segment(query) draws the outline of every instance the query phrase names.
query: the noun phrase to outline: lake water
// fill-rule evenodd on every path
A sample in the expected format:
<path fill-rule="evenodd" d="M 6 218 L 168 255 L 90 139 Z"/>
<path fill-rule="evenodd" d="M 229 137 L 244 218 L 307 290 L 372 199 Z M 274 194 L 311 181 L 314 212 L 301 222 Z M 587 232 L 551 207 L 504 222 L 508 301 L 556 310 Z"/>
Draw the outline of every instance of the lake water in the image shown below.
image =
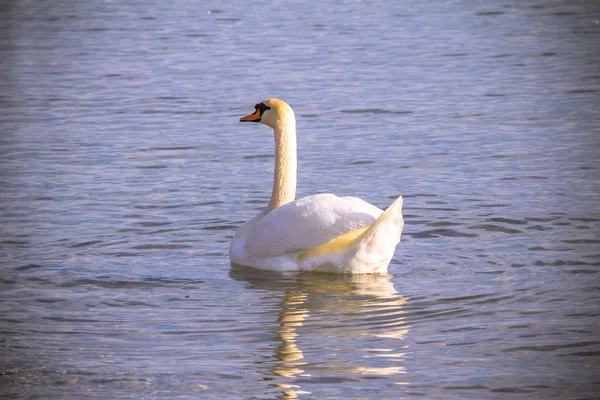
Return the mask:
<path fill-rule="evenodd" d="M 457 1 L 322 1 L 318 3 L 265 1 L 23 1 L 4 3 L 0 12 L 0 396 L 7 399 L 423 399 L 592 399 L 600 394 L 600 3 L 595 1 L 511 0 L 481 2 Z M 282 275 L 229 265 L 228 245 L 237 227 L 268 203 L 272 180 L 273 138 L 267 126 L 237 123 L 266 97 L 281 97 L 293 106 L 298 119 L 299 197 L 321 192 L 358 196 L 382 208 L 402 193 L 406 226 L 387 276 Z"/>

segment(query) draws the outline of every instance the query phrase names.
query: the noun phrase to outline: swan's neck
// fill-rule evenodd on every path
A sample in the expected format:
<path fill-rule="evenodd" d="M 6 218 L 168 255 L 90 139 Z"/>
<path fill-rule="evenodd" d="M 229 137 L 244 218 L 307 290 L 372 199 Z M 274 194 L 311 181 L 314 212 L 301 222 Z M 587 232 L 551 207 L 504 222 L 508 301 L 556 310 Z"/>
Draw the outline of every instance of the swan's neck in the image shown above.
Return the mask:
<path fill-rule="evenodd" d="M 292 116 L 284 120 L 274 129 L 275 145 L 275 159 L 273 189 L 271 199 L 267 208 L 269 210 L 274 209 L 295 199 L 296 185 L 297 162 L 296 143 L 296 129 L 295 118 Z"/>

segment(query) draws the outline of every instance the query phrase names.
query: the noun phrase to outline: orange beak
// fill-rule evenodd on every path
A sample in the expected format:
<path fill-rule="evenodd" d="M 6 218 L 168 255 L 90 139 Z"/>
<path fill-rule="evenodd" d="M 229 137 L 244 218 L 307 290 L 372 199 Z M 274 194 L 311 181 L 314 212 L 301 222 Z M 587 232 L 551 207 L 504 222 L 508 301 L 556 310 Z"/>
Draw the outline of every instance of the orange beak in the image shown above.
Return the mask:
<path fill-rule="evenodd" d="M 259 122 L 261 118 L 260 112 L 258 109 L 253 113 L 248 115 L 241 118 L 240 117 L 240 122 Z"/>

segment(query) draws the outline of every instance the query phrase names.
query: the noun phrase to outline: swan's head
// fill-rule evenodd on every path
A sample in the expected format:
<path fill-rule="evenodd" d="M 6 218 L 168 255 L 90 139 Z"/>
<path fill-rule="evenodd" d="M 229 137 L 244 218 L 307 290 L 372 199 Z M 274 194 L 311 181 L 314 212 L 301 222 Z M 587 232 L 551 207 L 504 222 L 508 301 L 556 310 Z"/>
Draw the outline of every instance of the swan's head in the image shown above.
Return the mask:
<path fill-rule="evenodd" d="M 250 115 L 240 118 L 240 122 L 260 122 L 274 129 L 281 128 L 284 124 L 295 123 L 295 118 L 293 110 L 288 104 L 281 100 L 273 98 L 269 98 L 255 105 L 255 111 Z"/>

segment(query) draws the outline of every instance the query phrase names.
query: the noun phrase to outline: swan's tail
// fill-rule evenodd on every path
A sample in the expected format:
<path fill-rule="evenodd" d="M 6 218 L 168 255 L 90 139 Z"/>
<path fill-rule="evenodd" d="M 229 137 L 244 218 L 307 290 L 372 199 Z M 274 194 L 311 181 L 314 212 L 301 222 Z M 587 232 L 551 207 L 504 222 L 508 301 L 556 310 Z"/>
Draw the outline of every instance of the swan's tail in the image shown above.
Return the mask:
<path fill-rule="evenodd" d="M 365 273 L 385 273 L 394 253 L 396 245 L 400 240 L 400 236 L 404 226 L 402 211 L 403 200 L 400 195 L 379 217 L 372 225 L 350 232 L 316 248 L 302 253 L 298 256 L 298 260 L 307 269 L 334 272 L 341 272 L 358 274 Z"/>
<path fill-rule="evenodd" d="M 398 244 L 404 225 L 402 210 L 403 200 L 401 196 L 395 200 L 363 234 L 357 237 L 353 247 L 350 252 L 348 261 L 353 267 L 356 273 L 386 273 L 389 264 L 394 254 L 396 245 Z"/>
<path fill-rule="evenodd" d="M 381 233 L 382 230 L 393 236 L 397 239 L 396 243 L 400 242 L 400 235 L 404 226 L 404 222 L 402 213 L 403 199 L 401 196 L 393 202 L 367 230 L 362 237 L 362 241 L 373 241 L 377 235 Z"/>
<path fill-rule="evenodd" d="M 395 248 L 395 246 L 400 240 L 400 236 L 404 226 L 404 222 L 402 212 L 403 200 L 402 196 L 399 196 L 364 233 L 359 239 L 357 245 L 364 248 L 362 250 L 367 252 L 374 251 L 379 247 Z"/>

